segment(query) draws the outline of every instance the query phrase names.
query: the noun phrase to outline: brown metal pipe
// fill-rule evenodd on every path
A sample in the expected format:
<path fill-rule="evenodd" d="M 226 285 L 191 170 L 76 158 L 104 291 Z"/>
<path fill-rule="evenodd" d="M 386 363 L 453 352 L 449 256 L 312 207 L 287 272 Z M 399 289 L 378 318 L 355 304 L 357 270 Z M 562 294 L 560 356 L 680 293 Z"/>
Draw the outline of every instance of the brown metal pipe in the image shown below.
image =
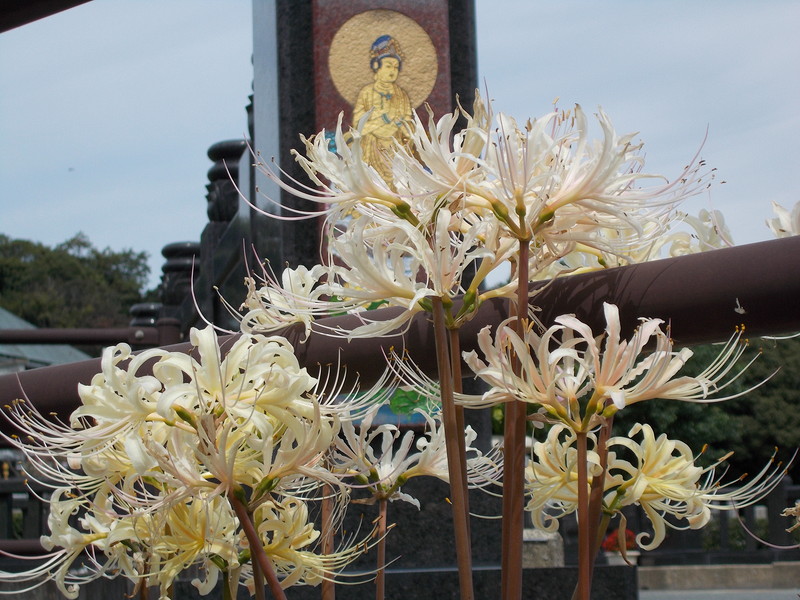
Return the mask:
<path fill-rule="evenodd" d="M 81 328 L 52 328 L 12 329 L 0 330 L 0 344 L 64 344 L 79 345 L 112 344 L 122 342 L 147 344 L 158 341 L 158 331 L 152 327 L 134 327 L 132 328 L 107 328 L 103 329 Z"/>
<path fill-rule="evenodd" d="M 6 552 L 14 555 L 33 556 L 44 554 L 46 552 L 39 538 L 24 539 L 0 539 L 0 553 Z"/>
<path fill-rule="evenodd" d="M 620 307 L 624 329 L 630 333 L 639 317 L 659 317 L 672 324 L 672 336 L 677 345 L 690 345 L 727 339 L 738 325 L 744 324 L 750 336 L 776 335 L 800 330 L 800 235 L 792 238 L 754 244 L 557 279 L 547 285 L 536 283 L 531 288 L 539 289 L 530 302 L 542 309 L 537 315 L 547 325 L 559 314 L 574 313 L 599 333 L 604 327 L 602 301 L 614 303 Z M 402 337 L 359 339 L 350 342 L 313 333 L 305 343 L 300 342 L 301 331 L 291 328 L 283 333 L 295 346 L 299 362 L 306 367 L 341 362 L 352 374 L 357 371 L 363 384 L 373 382 L 383 371 L 383 355 L 392 347 L 405 347 L 418 365 L 430 372 L 435 366 L 434 345 L 427 315 L 419 314 Z M 6 404 L 24 394 L 42 411 L 68 415 L 78 404 L 77 383 L 88 383 L 101 368 L 97 360 L 43 368 L 0 377 L 0 404 Z M 507 317 L 506 302 L 495 300 L 483 304 L 475 318 L 460 331 L 462 350 L 475 349 L 477 332 L 485 325 L 495 325 Z M 360 321 L 354 315 L 324 319 L 324 325 L 351 328 Z M 399 313 L 397 307 L 370 312 L 370 318 L 391 318 Z M 186 352 L 192 350 L 188 344 L 179 344 L 168 349 Z M 232 341 L 229 335 L 219 341 L 223 348 Z"/>
<path fill-rule="evenodd" d="M 100 344 L 109 345 L 123 342 L 139 346 L 157 346 L 177 343 L 180 338 L 179 322 L 175 318 L 158 319 L 155 326 L 137 326 L 122 328 L 52 328 L 0 329 L 0 344 L 44 344 L 96 345 Z"/>

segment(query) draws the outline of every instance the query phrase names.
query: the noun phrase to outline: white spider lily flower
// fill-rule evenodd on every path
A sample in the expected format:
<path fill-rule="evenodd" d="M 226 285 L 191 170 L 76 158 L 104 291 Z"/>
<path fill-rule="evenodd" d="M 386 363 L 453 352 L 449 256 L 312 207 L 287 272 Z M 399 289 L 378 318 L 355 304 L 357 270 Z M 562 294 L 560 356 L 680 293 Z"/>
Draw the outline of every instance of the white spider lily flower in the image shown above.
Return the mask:
<path fill-rule="evenodd" d="M 303 396 L 315 385 L 315 380 L 305 369 L 300 367 L 291 345 L 285 338 L 244 334 L 234 341 L 223 360 L 217 337 L 212 327 L 201 330 L 193 329 L 190 333 L 190 340 L 197 349 L 198 360 L 187 354 L 173 353 L 159 361 L 153 368 L 154 374 L 166 386 L 158 401 L 158 412 L 171 421 L 180 420 L 177 410 L 207 414 L 223 411 L 231 418 L 246 420 L 250 426 L 267 433 L 270 429 L 268 421 L 293 418 L 297 415 L 313 417 L 313 403 Z"/>
<path fill-rule="evenodd" d="M 329 248 L 346 265 L 330 270 L 334 276 L 321 289 L 325 293 L 338 298 L 349 298 L 365 324 L 349 333 L 349 337 L 370 336 L 388 334 L 399 328 L 418 312 L 430 309 L 430 298 L 438 297 L 449 300 L 465 291 L 462 285 L 465 272 L 475 264 L 479 264 L 478 275 L 469 283 L 471 298 L 467 312 L 471 313 L 480 301 L 476 291 L 481 281 L 497 264 L 492 252 L 483 247 L 480 239 L 484 234 L 485 224 L 477 223 L 463 233 L 459 232 L 458 216 L 443 207 L 435 213 L 435 221 L 425 226 L 412 226 L 408 222 L 373 210 L 370 218 L 353 219 L 346 231 L 330 241 Z M 389 305 L 402 307 L 405 311 L 390 321 L 370 321 L 369 313 L 360 309 L 372 302 L 385 302 Z"/>
<path fill-rule="evenodd" d="M 786 472 L 786 468 L 771 461 L 755 476 L 743 483 L 739 480 L 723 485 L 715 475 L 715 469 L 727 459 L 727 455 L 709 467 L 701 468 L 696 463 L 697 458 L 683 442 L 669 439 L 665 434 L 656 437 L 650 425 L 636 424 L 625 437 L 614 437 L 608 440 L 608 448 L 624 447 L 634 456 L 634 461 L 609 460 L 609 471 L 625 480 L 622 484 L 607 493 L 606 500 L 614 511 L 624 506 L 636 504 L 642 507 L 653 527 L 653 533 L 639 533 L 636 541 L 643 550 L 650 550 L 659 546 L 664 539 L 667 527 L 678 529 L 684 528 L 699 529 L 707 524 L 712 510 L 735 510 L 749 506 L 761 500 L 779 484 Z M 631 439 L 641 433 L 641 442 Z"/>
<path fill-rule="evenodd" d="M 556 324 L 539 336 L 531 325 L 521 339 L 507 324 L 501 324 L 493 340 L 488 327 L 479 332 L 478 341 L 485 360 L 481 360 L 475 351 L 464 354 L 464 360 L 477 376 L 493 386 L 484 396 L 484 402 L 502 402 L 515 399 L 541 406 L 550 419 L 568 424 L 578 430 L 591 430 L 599 421 L 630 404 L 657 398 L 697 402 L 717 402 L 740 396 L 743 392 L 723 397 L 716 395 L 738 377 L 748 365 L 734 373 L 734 367 L 746 347 L 740 343 L 742 330 L 737 331 L 709 366 L 697 376 L 677 375 L 693 353 L 688 348 L 675 352 L 668 333 L 662 330 L 660 319 L 642 319 L 630 340 L 621 340 L 618 307 L 605 303 L 606 328 L 603 335 L 595 337 L 588 325 L 571 315 L 556 317 Z M 516 359 L 521 367 L 515 372 L 511 365 Z M 644 352 L 647 344 L 654 344 L 655 350 Z"/>
<path fill-rule="evenodd" d="M 241 330 L 246 333 L 257 334 L 271 333 L 296 323 L 302 324 L 305 334 L 302 341 L 306 341 L 311 331 L 311 325 L 317 316 L 325 316 L 336 308 L 320 298 L 319 288 L 320 282 L 328 275 L 328 270 L 320 264 L 309 270 L 302 265 L 294 269 L 286 267 L 281 274 L 282 285 L 278 285 L 272 277 L 264 277 L 263 285 L 257 285 L 257 281 L 251 276 L 244 279 L 248 292 L 241 309 L 246 311 L 240 320 Z"/>
<path fill-rule="evenodd" d="M 599 452 L 607 451 L 607 467 L 602 484 L 604 513 L 613 517 L 626 506 L 637 505 L 642 507 L 654 530 L 637 534 L 637 543 L 643 550 L 652 550 L 663 542 L 667 529 L 700 528 L 707 524 L 712 510 L 734 510 L 751 505 L 762 499 L 778 485 L 786 472 L 786 468 L 771 461 L 756 476 L 744 483 L 737 481 L 721 484 L 714 471 L 730 454 L 705 469 L 696 464 L 697 458 L 683 442 L 672 440 L 663 434 L 656 437 L 650 425 L 636 424 L 627 435 L 609 438 L 605 449 L 597 448 L 597 437 L 591 432 L 587 434 L 590 449 L 587 453 L 588 489 L 602 470 Z M 578 492 L 576 433 L 565 424 L 552 425 L 545 441 L 534 443 L 531 460 L 526 469 L 526 492 L 531 497 L 525 509 L 530 510 L 535 528 L 550 531 L 557 530 L 559 519 L 577 510 Z M 638 441 L 631 438 L 640 435 L 642 439 Z M 631 461 L 620 456 L 633 456 Z"/>
<path fill-rule="evenodd" d="M 34 589 L 52 580 L 64 596 L 71 599 L 78 598 L 81 585 L 103 577 L 114 577 L 118 568 L 126 568 L 125 550 L 118 542 L 119 520 L 111 517 L 114 513 L 109 505 L 93 506 L 82 499 L 74 497 L 68 488 L 56 488 L 48 500 L 50 507 L 47 524 L 51 534 L 41 536 L 41 544 L 48 554 L 41 556 L 15 556 L 19 559 L 38 561 L 37 566 L 25 571 L 11 573 L 0 571 L 0 582 L 14 582 L 28 584 L 28 587 L 2 591 L 2 594 L 23 593 Z M 73 564 L 81 557 L 87 558 L 81 569 L 74 569 Z"/>
<path fill-rule="evenodd" d="M 730 374 L 747 347 L 741 340 L 744 328 L 738 329 L 707 368 L 696 376 L 677 376 L 693 353 L 686 348 L 675 353 L 669 334 L 661 329 L 663 322 L 659 319 L 640 318 L 640 323 L 630 340 L 620 340 L 619 310 L 615 305 L 604 303 L 606 326 L 604 335 L 594 338 L 589 327 L 571 315 L 560 316 L 555 321 L 571 335 L 576 335 L 569 344 L 581 350 L 579 365 L 574 365 L 578 371 L 584 371 L 594 391 L 598 411 L 606 407 L 605 399 L 610 399 L 616 409 L 638 402 L 657 398 L 699 402 L 719 402 L 740 396 L 751 390 L 728 396 L 715 396 L 739 376 L 749 364 L 739 371 Z M 656 345 L 653 351 L 645 353 L 645 347 L 652 342 Z"/>
<path fill-rule="evenodd" d="M 766 221 L 768 227 L 772 231 L 776 238 L 791 237 L 789 236 L 800 235 L 800 201 L 797 201 L 791 211 L 774 202 L 772 204 L 773 211 L 777 216 Z"/>
<path fill-rule="evenodd" d="M 343 437 L 336 442 L 331 462 L 333 470 L 354 478 L 356 487 L 362 487 L 371 492 L 373 499 L 402 500 L 420 508 L 419 501 L 401 490 L 402 486 L 411 478 L 421 476 L 431 476 L 449 482 L 444 427 L 440 421 L 421 409 L 414 410 L 426 420 L 426 429 L 421 435 L 410 430 L 403 433 L 395 425 L 383 424 L 373 427 L 372 423 L 379 409 L 379 404 L 363 418 L 357 432 L 355 425 L 349 421 L 342 423 Z M 467 453 L 476 457 L 467 459 L 468 469 L 471 461 L 482 458 L 482 454 L 470 446 L 478 436 L 471 427 L 467 427 L 464 434 Z M 481 472 L 479 479 L 483 483 L 488 479 L 486 463 L 479 460 Z"/>
<path fill-rule="evenodd" d="M 81 467 L 87 475 L 104 478 L 110 465 L 116 465 L 121 476 L 125 476 L 124 463 L 140 475 L 153 466 L 141 441 L 147 436 L 162 440 L 169 428 L 157 410 L 158 399 L 162 384 L 158 379 L 150 375 L 139 375 L 139 371 L 145 363 L 162 357 L 165 353 L 159 349 L 149 350 L 133 356 L 128 344 L 120 344 L 114 347 L 105 349 L 101 362 L 101 372 L 94 377 L 89 386 L 79 385 L 81 404 L 71 415 L 71 426 L 74 431 L 66 437 L 73 440 L 80 440 L 80 446 L 73 451 L 73 456 L 80 456 Z M 53 452 L 55 448 L 48 445 L 48 451 Z"/>
<path fill-rule="evenodd" d="M 310 138 L 300 137 L 305 146 L 305 157 L 294 151 L 297 161 L 317 188 L 310 188 L 298 182 L 287 184 L 268 168 L 260 166 L 277 184 L 296 196 L 322 204 L 321 212 L 326 212 L 333 221 L 362 205 L 370 205 L 388 208 L 398 216 L 416 225 L 418 215 L 414 215 L 411 206 L 415 198 L 436 193 L 449 183 L 440 176 L 445 170 L 456 183 L 474 167 L 474 158 L 481 154 L 485 142 L 488 120 L 479 96 L 474 105 L 474 116 L 460 109 L 434 123 L 431 116 L 427 132 L 418 116 L 414 115 L 415 126 L 410 129 L 412 153 L 397 143 L 393 164 L 394 181 L 390 184 L 364 160 L 360 140 L 360 128 L 365 124 L 366 118 L 347 133 L 343 131 L 341 114 L 333 137 L 335 149 L 331 145 L 324 131 Z M 466 129 L 451 135 L 456 122 L 463 115 L 468 120 Z M 449 148 L 452 137 L 453 149 Z"/>
<path fill-rule="evenodd" d="M 210 328 L 189 335 L 197 351 L 192 355 L 157 350 L 133 356 L 125 345 L 105 352 L 100 374 L 80 390 L 85 403 L 73 413 L 72 426 L 51 422 L 21 401 L 10 407 L 9 418 L 24 436 L 10 439 L 31 458 L 31 463 L 56 489 L 51 498 L 50 534 L 41 541 L 53 552 L 42 566 L 22 573 L 0 573 L 0 581 L 30 582 L 34 588 L 51 574 L 64 593 L 76 598 L 79 585 L 101 576 L 123 574 L 139 586 L 159 585 L 164 597 L 177 574 L 194 564 L 202 566 L 205 576 L 194 581 L 200 592 L 212 589 L 222 568 L 246 578 L 248 570 L 237 562 L 243 550 L 250 548 L 230 503 L 230 495 L 249 489 L 249 510 L 272 511 L 260 525 L 265 549 L 283 577 L 282 585 L 336 578 L 336 572 L 375 542 L 361 540 L 330 555 L 315 555 L 310 544 L 317 538 L 302 499 L 325 481 L 334 485 L 333 502 L 341 503 L 346 492 L 337 479 L 319 467 L 338 431 L 342 408 L 319 402 L 315 394 L 342 390 L 336 378 L 318 381 L 299 366 L 291 345 L 283 338 L 244 334 L 231 342 L 224 357 L 214 330 Z M 74 574 L 69 567 L 81 555 L 88 557 L 90 569 Z M 151 375 L 140 374 L 145 361 L 154 361 Z M 354 410 L 363 413 L 364 400 L 358 400 Z M 85 513 L 76 521 L 70 518 L 79 510 Z"/>
<path fill-rule="evenodd" d="M 618 229 L 628 227 L 641 232 L 644 223 L 660 221 L 678 202 L 699 192 L 705 184 L 698 174 L 704 163 L 691 164 L 674 182 L 646 188 L 636 188 L 637 181 L 662 177 L 640 173 L 643 162 L 640 144 L 633 144 L 633 135 L 618 136 L 606 114 L 602 110 L 596 115 L 602 131 L 602 139 L 593 143 L 589 137 L 588 121 L 580 105 L 570 112 L 555 111 L 520 128 L 512 118 L 502 114 L 497 116 L 495 128 L 488 142 L 485 159 L 480 162 L 484 177 L 471 180 L 466 187 L 467 205 L 492 211 L 517 239 L 526 240 L 549 238 L 574 241 L 581 237 L 580 229 L 568 225 L 582 222 L 589 226 L 583 235 L 591 237 L 598 228 Z"/>
<path fill-rule="evenodd" d="M 650 426 L 638 424 L 632 428 L 627 437 L 616 437 L 609 440 L 608 447 L 625 447 L 634 455 L 634 461 L 615 461 L 610 463 L 609 469 L 623 476 L 626 481 L 605 498 L 616 508 L 636 504 L 642 507 L 654 530 L 654 534 L 640 533 L 637 537 L 637 544 L 644 550 L 654 549 L 663 542 L 667 526 L 675 526 L 667 517 L 676 521 L 685 520 L 690 528 L 700 528 L 707 523 L 710 513 L 699 492 L 701 478 L 705 470 L 695 464 L 695 457 L 687 445 L 681 441 L 668 439 L 664 433 L 656 438 Z M 639 443 L 629 438 L 641 432 L 643 440 Z"/>
<path fill-rule="evenodd" d="M 676 231 L 665 236 L 661 247 L 667 247 L 670 256 L 678 256 L 727 247 L 734 246 L 733 238 L 721 212 L 716 210 L 710 211 L 702 209 L 696 217 L 682 212 L 677 213 L 677 220 L 688 225 L 691 229 L 690 233 Z"/>
<path fill-rule="evenodd" d="M 220 561 L 233 566 L 238 565 L 239 557 L 238 523 L 224 498 L 218 496 L 209 500 L 197 498 L 174 504 L 166 510 L 143 517 L 129 516 L 131 540 L 143 554 L 147 570 L 142 574 L 148 586 L 158 584 L 162 597 L 169 597 L 169 590 L 176 578 L 193 564 L 202 564 L 205 572 L 205 580 L 195 579 L 192 584 L 201 591 L 212 589 L 218 577 Z M 217 558 L 217 562 L 207 559 L 212 556 Z"/>
<path fill-rule="evenodd" d="M 14 402 L 6 416 L 23 435 L 9 440 L 26 454 L 32 468 L 29 477 L 50 487 L 75 487 L 82 493 L 91 494 L 114 478 L 112 485 L 119 483 L 127 488 L 153 464 L 142 444 L 144 436 L 163 441 L 170 428 L 156 410 L 161 384 L 154 376 L 137 374 L 146 362 L 161 358 L 165 353 L 157 348 L 133 356 L 127 343 L 104 350 L 101 362 L 101 372 L 94 376 L 89 385 L 78 385 L 82 404 L 72 413 L 70 426 L 45 418 L 32 406 L 22 401 Z"/>
<path fill-rule="evenodd" d="M 415 434 L 409 430 L 400 440 L 399 444 L 395 445 L 401 433 L 395 425 L 383 424 L 373 427 L 372 423 L 380 407 L 377 405 L 366 414 L 359 425 L 358 432 L 352 421 L 342 422 L 342 431 L 343 437 L 335 442 L 335 449 L 331 459 L 332 470 L 354 478 L 357 486 L 362 486 L 369 490 L 375 499 L 402 500 L 410 503 L 419 508 L 419 501 L 400 490 L 403 472 L 402 463 L 407 460 Z"/>
<path fill-rule="evenodd" d="M 548 279 L 563 273 L 573 274 L 633 264 L 637 264 L 670 256 L 680 256 L 725 247 L 732 246 L 732 238 L 720 212 L 703 210 L 695 217 L 678 211 L 662 221 L 653 220 L 643 223 L 639 231 L 623 225 L 617 229 L 597 228 L 593 234 L 575 242 L 573 250 L 552 262 L 548 268 L 536 270 L 536 279 Z M 680 228 L 685 223 L 689 231 Z M 532 273 L 536 267 L 532 262 L 531 267 Z"/>
<path fill-rule="evenodd" d="M 293 150 L 296 160 L 316 187 L 310 187 L 298 182 L 287 183 L 267 166 L 261 163 L 257 165 L 272 181 L 295 196 L 322 205 L 318 214 L 328 213 L 331 206 L 334 212 L 346 213 L 359 203 L 375 204 L 388 207 L 403 214 L 408 212 L 408 203 L 383 178 L 379 173 L 364 160 L 360 141 L 361 137 L 358 128 L 344 132 L 342 125 L 343 114 L 340 114 L 334 135 L 335 147 L 333 151 L 324 130 L 309 138 L 301 135 L 301 140 L 305 146 L 306 157 Z M 358 126 L 363 126 L 364 120 Z"/>
<path fill-rule="evenodd" d="M 486 406 L 514 400 L 519 400 L 545 407 L 553 418 L 578 425 L 580 415 L 576 413 L 573 399 L 584 383 L 573 374 L 563 371 L 557 361 L 570 353 L 577 359 L 577 354 L 574 350 L 558 348 L 551 358 L 550 342 L 560 329 L 551 328 L 541 338 L 530 329 L 526 333 L 525 340 L 520 339 L 506 322 L 498 327 L 496 337 L 492 339 L 490 327 L 483 328 L 478 335 L 478 343 L 485 360 L 479 359 L 476 350 L 463 354 L 463 358 L 475 375 L 490 385 L 491 389 L 483 394 L 479 405 Z M 517 375 L 512 367 L 513 360 L 519 360 L 520 368 Z"/>
<path fill-rule="evenodd" d="M 254 512 L 254 518 L 259 536 L 263 540 L 265 550 L 277 573 L 281 578 L 281 586 L 285 588 L 295 585 L 318 585 L 323 579 L 336 581 L 336 574 L 377 544 L 380 538 L 371 530 L 363 540 L 343 545 L 331 553 L 325 554 L 315 551 L 320 538 L 320 533 L 310 518 L 307 503 L 298 498 L 286 498 L 279 502 L 275 500 L 261 504 Z M 363 573 L 354 576 L 361 578 Z"/>
<path fill-rule="evenodd" d="M 545 442 L 534 442 L 530 459 L 525 470 L 525 486 L 526 494 L 529 498 L 525 508 L 531 515 L 534 527 L 544 531 L 552 532 L 558 530 L 560 518 L 578 511 L 578 474 L 576 440 L 576 432 L 565 426 L 558 424 L 549 429 Z M 594 478 L 602 472 L 599 453 L 592 449 L 587 452 L 587 465 L 588 479 L 586 483 L 588 492 Z M 596 437 L 593 433 L 588 433 L 589 447 L 594 448 L 597 442 Z"/>
<path fill-rule="evenodd" d="M 400 223 L 393 228 L 386 223 L 376 225 L 373 219 L 356 219 L 348 226 L 347 231 L 330 241 L 330 247 L 347 267 L 337 269 L 336 274 L 341 283 L 329 283 L 323 290 L 334 296 L 355 299 L 364 304 L 382 299 L 389 299 L 401 306 L 412 305 L 429 293 L 423 283 L 416 281 L 417 273 L 409 263 L 411 255 L 405 244 L 408 238 L 415 235 Z"/>
<path fill-rule="evenodd" d="M 415 201 L 420 193 L 423 198 L 427 195 L 451 198 L 451 204 L 463 204 L 463 192 L 469 189 L 469 181 L 476 177 L 480 179 L 485 176 L 479 168 L 489 134 L 490 117 L 479 94 L 476 94 L 472 114 L 461 108 L 436 120 L 428 107 L 427 128 L 423 123 L 418 114 L 414 113 L 414 125 L 409 146 L 413 149 L 413 155 L 404 147 L 398 147 L 393 166 L 398 185 Z M 466 126 L 461 130 L 454 133 L 454 128 L 461 118 L 466 119 Z M 421 220 L 428 221 L 431 217 L 423 211 Z M 416 210 L 420 203 L 412 202 Z"/>

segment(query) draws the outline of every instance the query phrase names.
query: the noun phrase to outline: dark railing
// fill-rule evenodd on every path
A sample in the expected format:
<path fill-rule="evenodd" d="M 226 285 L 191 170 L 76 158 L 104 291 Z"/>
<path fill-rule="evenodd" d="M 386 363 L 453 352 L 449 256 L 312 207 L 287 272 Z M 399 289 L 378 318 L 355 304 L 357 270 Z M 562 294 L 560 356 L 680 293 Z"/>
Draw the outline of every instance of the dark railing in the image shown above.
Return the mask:
<path fill-rule="evenodd" d="M 178 343 L 180 339 L 179 322 L 175 319 L 160 319 L 151 326 L 132 326 L 124 328 L 105 328 L 101 329 L 77 328 L 42 329 L 38 328 L 20 329 L 0 329 L 0 344 L 31 344 L 110 345 L 122 342 L 141 347 L 150 346 L 160 346 Z"/>
<path fill-rule="evenodd" d="M 49 532 L 47 525 L 49 506 L 46 499 L 49 495 L 50 489 L 41 484 L 17 476 L 0 480 L 0 551 L 25 555 L 38 554 L 44 551 L 40 542 L 40 536 Z"/>

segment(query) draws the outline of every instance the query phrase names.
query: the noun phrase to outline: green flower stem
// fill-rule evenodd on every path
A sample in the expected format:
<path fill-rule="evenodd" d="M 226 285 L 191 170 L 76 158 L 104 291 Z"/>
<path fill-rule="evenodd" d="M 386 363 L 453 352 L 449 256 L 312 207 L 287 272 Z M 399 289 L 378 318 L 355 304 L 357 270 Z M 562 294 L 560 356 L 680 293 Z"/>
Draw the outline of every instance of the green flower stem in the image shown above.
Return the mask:
<path fill-rule="evenodd" d="M 594 549 L 593 554 L 596 556 L 602 544 L 604 538 L 604 534 L 610 522 L 612 517 L 612 513 L 604 513 L 599 521 L 599 526 L 598 531 L 599 535 L 595 538 Z"/>
<path fill-rule="evenodd" d="M 472 573 L 471 545 L 469 527 L 469 517 L 464 490 L 466 485 L 462 475 L 463 471 L 458 457 L 459 451 L 459 437 L 463 443 L 464 429 L 458 430 L 458 420 L 453 395 L 453 383 L 443 302 L 441 298 L 432 298 L 433 319 L 443 418 L 445 433 L 453 519 L 459 576 L 461 600 L 474 600 Z"/>
<path fill-rule="evenodd" d="M 526 426 L 526 404 L 520 401 L 511 401 L 506 404 L 504 424 L 504 463 L 502 523 L 501 596 L 502 600 L 522 600 L 522 560 L 524 517 L 525 440 Z M 521 239 L 518 263 L 518 283 L 516 304 L 511 306 L 511 311 L 516 317 L 516 331 L 520 338 L 524 337 L 528 309 L 529 243 Z M 514 360 L 512 366 L 515 372 L 519 371 L 519 361 Z"/>
<path fill-rule="evenodd" d="M 383 496 L 379 501 L 379 511 L 377 537 L 378 535 L 377 554 L 376 593 L 376 600 L 384 600 L 385 596 L 385 575 L 386 553 L 387 514 L 388 510 L 388 500 Z"/>
<path fill-rule="evenodd" d="M 233 600 L 231 591 L 230 578 L 230 573 L 227 571 L 223 571 L 222 576 L 223 576 L 222 591 L 222 600 Z"/>
<path fill-rule="evenodd" d="M 255 527 L 246 507 L 242 501 L 236 497 L 236 491 L 232 490 L 228 492 L 227 498 L 237 517 L 241 525 L 249 544 L 254 567 L 255 569 L 256 560 L 266 578 L 270 589 L 275 600 L 286 600 L 285 594 L 282 588 L 272 565 L 263 547 Z"/>

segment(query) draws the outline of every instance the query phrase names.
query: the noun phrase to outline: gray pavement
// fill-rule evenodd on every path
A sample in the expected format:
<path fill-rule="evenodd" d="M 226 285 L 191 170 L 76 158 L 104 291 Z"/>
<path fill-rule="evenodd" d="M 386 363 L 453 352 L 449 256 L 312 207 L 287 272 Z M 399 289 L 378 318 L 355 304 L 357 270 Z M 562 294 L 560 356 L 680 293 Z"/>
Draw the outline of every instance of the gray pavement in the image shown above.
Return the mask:
<path fill-rule="evenodd" d="M 800 596 L 800 588 L 796 589 L 763 589 L 741 590 L 680 590 L 676 591 L 662 590 L 640 590 L 639 600 L 762 600 L 798 600 Z"/>

